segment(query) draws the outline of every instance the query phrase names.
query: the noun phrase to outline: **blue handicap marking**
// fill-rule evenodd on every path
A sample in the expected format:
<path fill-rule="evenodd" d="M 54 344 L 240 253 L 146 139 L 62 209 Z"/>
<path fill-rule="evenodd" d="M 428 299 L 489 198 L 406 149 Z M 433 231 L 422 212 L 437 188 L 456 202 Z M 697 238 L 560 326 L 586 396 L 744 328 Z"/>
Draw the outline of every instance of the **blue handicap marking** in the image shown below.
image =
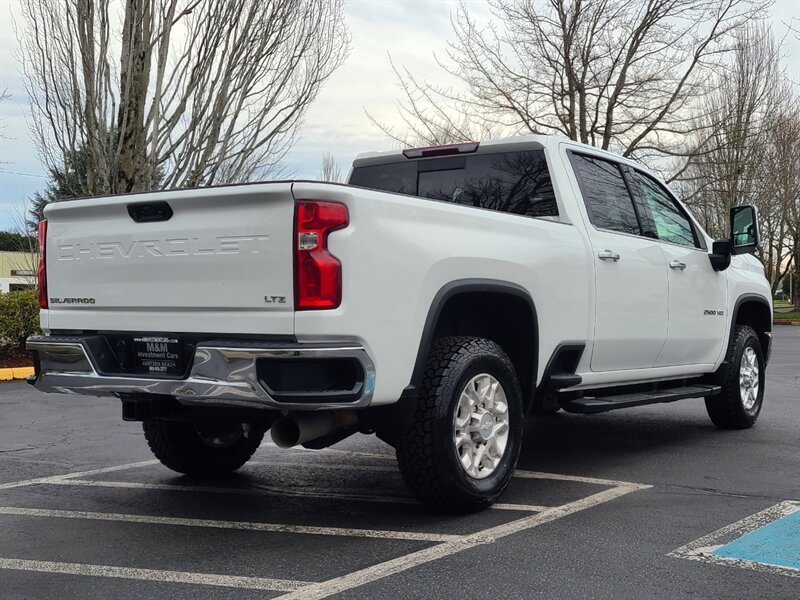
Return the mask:
<path fill-rule="evenodd" d="M 748 533 L 737 539 L 714 550 L 710 553 L 716 556 L 749 561 L 791 568 L 800 569 L 800 509 Z"/>

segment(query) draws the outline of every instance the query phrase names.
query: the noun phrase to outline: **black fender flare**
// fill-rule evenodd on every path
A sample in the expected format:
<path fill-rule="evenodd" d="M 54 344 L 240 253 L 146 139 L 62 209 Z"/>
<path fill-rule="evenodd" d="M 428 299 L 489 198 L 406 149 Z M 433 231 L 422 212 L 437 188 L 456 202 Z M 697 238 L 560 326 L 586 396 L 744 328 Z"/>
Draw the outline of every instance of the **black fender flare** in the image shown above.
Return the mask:
<path fill-rule="evenodd" d="M 736 300 L 731 316 L 729 331 L 724 351 L 726 353 L 734 332 L 737 322 L 740 307 L 747 302 L 756 302 L 764 305 L 769 315 L 770 324 L 772 321 L 772 312 L 770 302 L 765 296 L 754 293 L 746 293 L 739 296 Z M 765 364 L 769 362 L 771 350 L 771 343 L 772 332 L 771 328 L 763 333 L 770 342 L 766 344 L 762 342 Z"/>
<path fill-rule="evenodd" d="M 524 287 L 508 281 L 478 278 L 469 278 L 449 282 L 438 291 L 432 300 L 421 336 L 419 347 L 410 382 L 403 392 L 401 399 L 409 397 L 416 397 L 418 388 L 421 383 L 428 354 L 433 341 L 433 337 L 443 308 L 450 299 L 458 295 L 479 292 L 488 292 L 512 296 L 523 300 L 530 307 L 534 330 L 534 350 L 532 359 L 532 373 L 531 390 L 535 389 L 538 376 L 539 332 L 537 311 L 533 299 L 528 291 Z"/>

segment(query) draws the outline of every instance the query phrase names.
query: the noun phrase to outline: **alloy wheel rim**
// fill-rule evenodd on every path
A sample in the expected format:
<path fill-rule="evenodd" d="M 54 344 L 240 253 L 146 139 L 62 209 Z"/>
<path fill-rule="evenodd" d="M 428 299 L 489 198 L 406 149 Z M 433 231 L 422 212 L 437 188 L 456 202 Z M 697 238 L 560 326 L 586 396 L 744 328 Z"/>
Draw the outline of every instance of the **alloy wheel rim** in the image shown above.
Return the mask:
<path fill-rule="evenodd" d="M 759 368 L 757 356 L 753 348 L 748 346 L 743 353 L 740 362 L 740 374 L 739 378 L 740 388 L 740 397 L 745 410 L 751 411 L 755 405 L 758 397 L 759 387 Z"/>
<path fill-rule="evenodd" d="M 504 389 L 498 380 L 489 374 L 483 373 L 470 378 L 461 393 L 453 420 L 453 437 L 457 458 L 465 472 L 474 479 L 482 479 L 491 475 L 497 468 L 504 456 L 507 448 L 509 436 L 509 415 L 508 404 Z"/>

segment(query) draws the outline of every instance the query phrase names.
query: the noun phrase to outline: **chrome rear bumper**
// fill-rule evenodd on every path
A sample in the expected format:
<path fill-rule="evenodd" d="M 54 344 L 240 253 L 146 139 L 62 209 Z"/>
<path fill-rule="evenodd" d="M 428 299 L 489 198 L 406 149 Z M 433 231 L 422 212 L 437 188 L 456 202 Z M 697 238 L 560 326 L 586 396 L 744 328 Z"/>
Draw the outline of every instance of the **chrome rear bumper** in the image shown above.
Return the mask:
<path fill-rule="evenodd" d="M 365 348 L 358 345 L 290 344 L 275 345 L 231 342 L 202 342 L 197 345 L 191 367 L 186 378 L 175 378 L 101 373 L 93 360 L 85 340 L 79 336 L 32 336 L 27 341 L 27 349 L 34 354 L 36 373 L 33 385 L 40 391 L 97 396 L 118 396 L 122 394 L 149 394 L 174 396 L 181 404 L 190 405 L 299 410 L 311 410 L 366 407 L 371 403 L 375 382 L 375 367 Z M 332 397 L 305 398 L 301 403 L 275 399 L 258 378 L 257 359 L 277 359 L 303 358 L 351 358 L 357 360 L 363 369 L 363 382 L 355 400 L 339 401 Z"/>

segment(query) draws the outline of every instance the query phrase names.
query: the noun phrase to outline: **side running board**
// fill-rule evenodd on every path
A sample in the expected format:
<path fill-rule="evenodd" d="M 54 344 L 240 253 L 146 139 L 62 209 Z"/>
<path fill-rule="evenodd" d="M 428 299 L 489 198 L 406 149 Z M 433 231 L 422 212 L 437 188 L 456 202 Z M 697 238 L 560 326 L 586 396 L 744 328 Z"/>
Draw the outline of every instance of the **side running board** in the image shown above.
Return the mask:
<path fill-rule="evenodd" d="M 610 396 L 584 397 L 566 400 L 560 400 L 560 405 L 565 411 L 575 413 L 591 414 L 626 408 L 659 403 L 666 403 L 688 398 L 699 398 L 718 394 L 721 390 L 721 386 L 711 385 L 692 385 L 661 390 L 622 394 Z"/>

